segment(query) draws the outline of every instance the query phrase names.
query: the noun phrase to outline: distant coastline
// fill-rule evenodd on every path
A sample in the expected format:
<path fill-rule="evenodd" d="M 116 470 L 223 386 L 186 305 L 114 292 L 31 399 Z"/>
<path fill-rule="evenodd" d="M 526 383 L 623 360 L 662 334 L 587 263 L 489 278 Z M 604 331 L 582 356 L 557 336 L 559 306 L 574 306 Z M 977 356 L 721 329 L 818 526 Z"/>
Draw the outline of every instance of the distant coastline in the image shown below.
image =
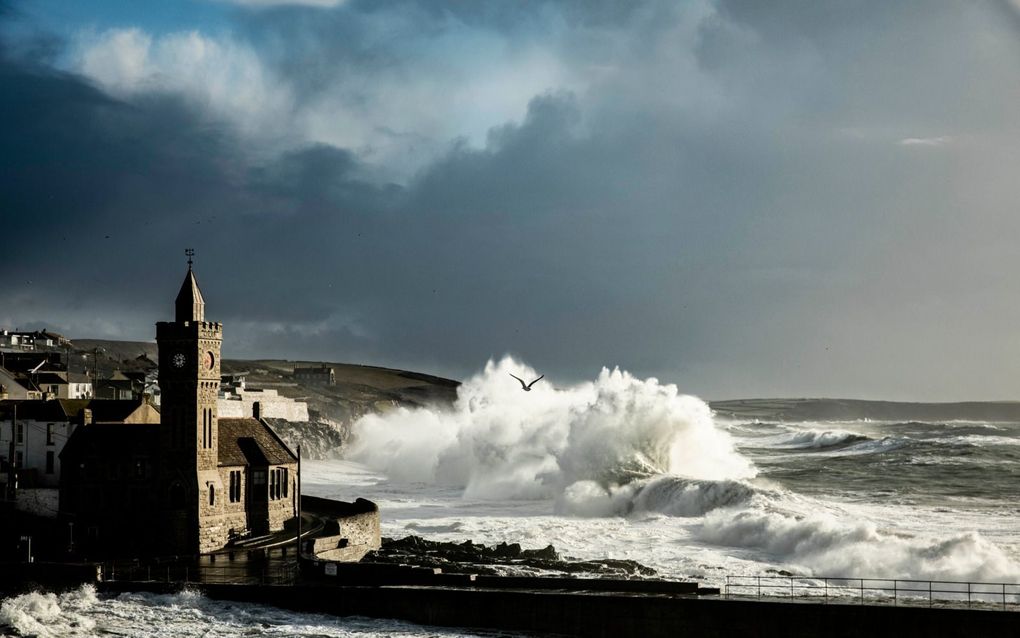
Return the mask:
<path fill-rule="evenodd" d="M 922 421 L 926 422 L 967 421 L 1020 422 L 1020 401 L 934 403 L 878 401 L 851 399 L 743 399 L 711 402 L 710 406 L 719 418 L 748 419 L 771 421 L 846 421 L 869 419 L 875 421 Z"/>

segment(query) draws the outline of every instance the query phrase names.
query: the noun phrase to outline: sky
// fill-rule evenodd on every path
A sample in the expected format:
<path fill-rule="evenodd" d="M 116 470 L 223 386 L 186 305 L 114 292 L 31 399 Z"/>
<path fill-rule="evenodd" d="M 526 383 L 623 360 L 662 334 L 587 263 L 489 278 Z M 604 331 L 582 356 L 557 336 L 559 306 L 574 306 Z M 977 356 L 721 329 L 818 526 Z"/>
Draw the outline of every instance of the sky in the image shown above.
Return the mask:
<path fill-rule="evenodd" d="M 0 260 L 0 327 L 55 329 L 73 338 L 154 339 L 154 322 L 171 318 L 173 300 L 187 267 L 183 249 L 192 247 L 209 319 L 225 323 L 224 356 L 343 361 L 395 367 L 461 378 L 508 352 L 561 383 L 594 378 L 604 365 L 658 378 L 705 398 L 817 396 L 936 401 L 1020 398 L 1020 52 L 1020 0 L 924 1 L 848 0 L 532 1 L 189 0 L 180 2 L 0 0 L 0 219 L 5 240 Z"/>

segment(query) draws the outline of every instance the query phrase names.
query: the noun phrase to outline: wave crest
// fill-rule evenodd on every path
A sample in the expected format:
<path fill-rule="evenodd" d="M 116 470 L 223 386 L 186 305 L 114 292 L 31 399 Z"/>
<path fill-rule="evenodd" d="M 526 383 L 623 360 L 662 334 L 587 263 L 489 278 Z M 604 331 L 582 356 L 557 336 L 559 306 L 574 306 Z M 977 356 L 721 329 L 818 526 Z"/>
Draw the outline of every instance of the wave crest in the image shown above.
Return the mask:
<path fill-rule="evenodd" d="M 852 432 L 840 430 L 805 430 L 783 438 L 777 447 L 797 449 L 828 449 L 871 440 L 870 438 L 864 435 Z"/>
<path fill-rule="evenodd" d="M 664 475 L 619 486 L 605 487 L 593 481 L 580 481 L 568 486 L 557 500 L 556 509 L 558 513 L 579 516 L 623 516 L 641 512 L 658 513 L 676 517 L 697 517 L 719 508 L 747 505 L 756 500 L 766 501 L 778 495 L 739 480 L 723 480 L 719 481 L 688 479 L 670 475 Z"/>

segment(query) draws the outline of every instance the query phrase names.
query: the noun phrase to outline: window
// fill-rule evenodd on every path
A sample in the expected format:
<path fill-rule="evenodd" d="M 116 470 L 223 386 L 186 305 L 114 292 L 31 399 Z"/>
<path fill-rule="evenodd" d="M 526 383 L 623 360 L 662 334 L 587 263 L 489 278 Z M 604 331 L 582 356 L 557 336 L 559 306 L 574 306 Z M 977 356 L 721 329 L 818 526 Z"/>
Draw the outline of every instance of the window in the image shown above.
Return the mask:
<path fill-rule="evenodd" d="M 277 477 L 275 495 L 275 499 L 281 499 L 284 495 L 286 472 L 285 468 L 277 468 L 276 471 Z"/>
<path fill-rule="evenodd" d="M 54 451 L 46 451 L 46 457 L 45 474 L 53 474 L 54 472 L 55 456 Z"/>
<path fill-rule="evenodd" d="M 214 507 L 215 503 L 215 488 L 213 485 L 209 485 L 209 505 Z"/>
<path fill-rule="evenodd" d="M 54 440 L 53 434 L 54 423 L 48 423 L 46 427 L 46 445 L 54 445 Z"/>
<path fill-rule="evenodd" d="M 269 488 L 269 496 L 270 500 L 274 500 L 277 498 L 278 478 L 278 474 L 275 469 L 271 469 L 269 476 L 270 481 Z"/>
<path fill-rule="evenodd" d="M 252 474 L 253 480 L 254 485 L 259 486 L 264 486 L 266 483 L 266 470 L 254 470 Z"/>
<path fill-rule="evenodd" d="M 23 453 L 20 449 L 15 452 L 15 468 L 19 468 L 23 467 Z"/>
<path fill-rule="evenodd" d="M 289 478 L 288 476 L 289 472 L 287 468 L 282 469 L 283 485 L 283 497 L 289 497 Z"/>
<path fill-rule="evenodd" d="M 24 443 L 24 423 L 17 423 L 16 442 L 19 443 Z"/>
<path fill-rule="evenodd" d="M 229 501 L 232 502 L 241 502 L 241 471 L 231 471 L 229 474 Z"/>

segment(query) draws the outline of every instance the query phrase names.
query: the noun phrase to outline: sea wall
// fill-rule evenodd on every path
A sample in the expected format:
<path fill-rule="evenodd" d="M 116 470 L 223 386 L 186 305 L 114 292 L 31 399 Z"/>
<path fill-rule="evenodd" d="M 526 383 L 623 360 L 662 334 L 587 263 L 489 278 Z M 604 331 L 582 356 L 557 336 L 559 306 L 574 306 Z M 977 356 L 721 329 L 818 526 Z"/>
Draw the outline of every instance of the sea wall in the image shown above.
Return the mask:
<path fill-rule="evenodd" d="M 281 586 L 205 585 L 201 589 L 211 598 L 268 604 L 298 611 L 398 619 L 428 625 L 600 637 L 663 637 L 694 636 L 701 638 L 749 636 L 760 638 L 858 638 L 862 636 L 908 638 L 995 636 L 1015 636 L 1020 632 L 1020 613 L 970 610 L 726 600 L 688 596 L 485 589 L 480 588 Z M 113 591 L 130 591 L 131 585 L 121 588 L 102 586 Z"/>
<path fill-rule="evenodd" d="M 369 552 L 380 548 L 381 541 L 379 511 L 375 504 L 364 499 L 357 499 L 353 504 L 302 495 L 302 507 L 307 511 L 313 511 L 324 517 L 332 518 L 321 536 L 304 541 L 302 547 L 302 554 L 321 561 L 354 562 L 360 560 Z"/>

